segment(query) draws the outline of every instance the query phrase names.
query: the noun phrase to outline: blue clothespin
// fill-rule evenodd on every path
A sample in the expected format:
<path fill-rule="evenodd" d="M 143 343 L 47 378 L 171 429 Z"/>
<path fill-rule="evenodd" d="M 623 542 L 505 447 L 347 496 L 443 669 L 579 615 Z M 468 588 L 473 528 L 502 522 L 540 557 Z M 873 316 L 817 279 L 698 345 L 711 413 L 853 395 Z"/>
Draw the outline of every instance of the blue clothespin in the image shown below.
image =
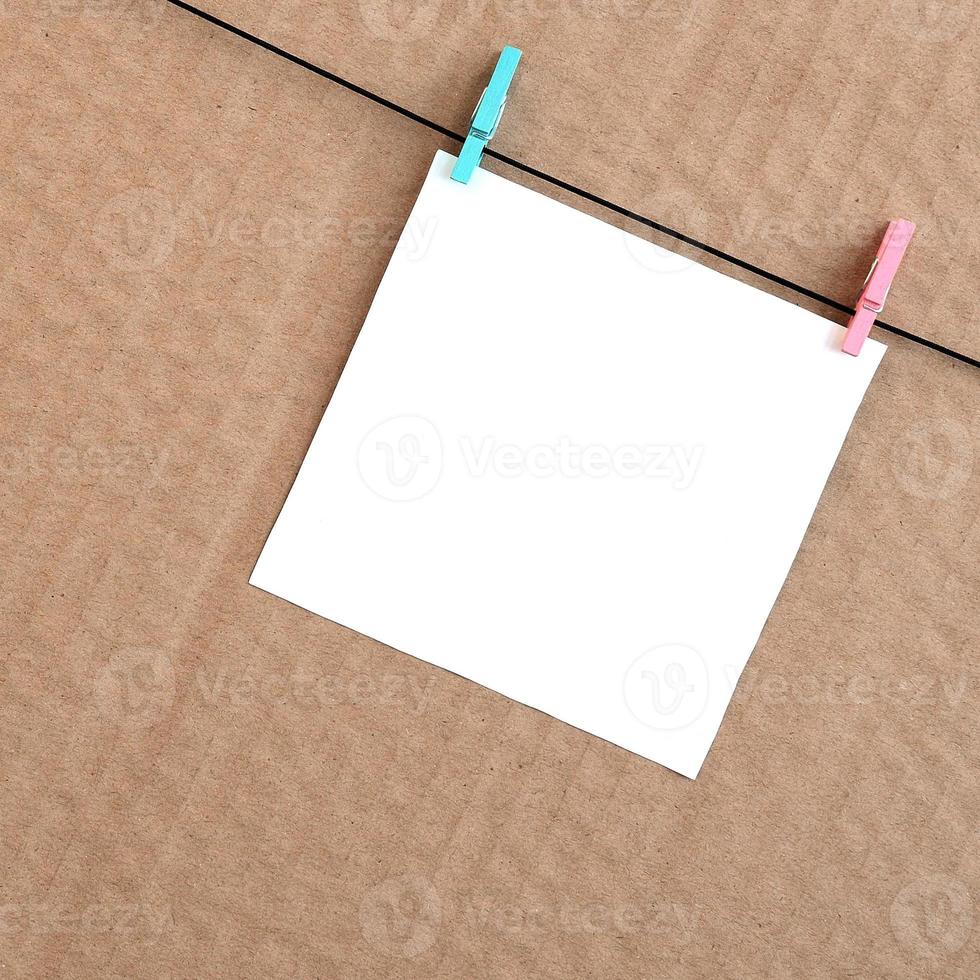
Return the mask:
<path fill-rule="evenodd" d="M 473 172 L 479 165 L 487 144 L 496 131 L 507 99 L 507 93 L 522 54 L 521 50 L 507 45 L 501 54 L 488 85 L 482 95 L 473 116 L 469 130 L 451 175 L 452 179 L 465 184 L 469 182 Z"/>

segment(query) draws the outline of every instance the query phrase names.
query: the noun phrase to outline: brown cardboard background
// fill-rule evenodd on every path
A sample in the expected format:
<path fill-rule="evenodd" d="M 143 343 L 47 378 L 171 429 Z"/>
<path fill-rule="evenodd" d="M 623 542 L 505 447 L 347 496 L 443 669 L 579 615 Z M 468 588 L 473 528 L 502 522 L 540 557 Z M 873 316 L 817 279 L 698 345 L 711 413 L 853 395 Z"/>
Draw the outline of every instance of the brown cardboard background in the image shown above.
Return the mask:
<path fill-rule="evenodd" d="M 498 151 L 845 304 L 853 304 L 889 219 L 904 216 L 918 223 L 916 238 L 885 309 L 885 321 L 976 358 L 980 353 L 976 283 L 980 277 L 978 130 L 979 7 L 975 0 L 794 1 L 776 4 L 734 0 L 364 0 L 348 4 L 293 0 L 201 0 L 195 5 L 458 132 L 463 132 L 503 43 L 513 43 L 524 51 L 507 114 L 493 145 Z"/>
<path fill-rule="evenodd" d="M 978 374 L 971 368 L 894 338 L 702 775 L 695 783 L 247 587 L 246 578 L 335 383 L 438 140 L 411 124 L 176 11 L 144 4 L 121 12 L 1 19 L 9 112 L 3 120 L 3 545 L 0 962 L 10 976 L 975 976 L 978 964 L 977 812 Z"/>

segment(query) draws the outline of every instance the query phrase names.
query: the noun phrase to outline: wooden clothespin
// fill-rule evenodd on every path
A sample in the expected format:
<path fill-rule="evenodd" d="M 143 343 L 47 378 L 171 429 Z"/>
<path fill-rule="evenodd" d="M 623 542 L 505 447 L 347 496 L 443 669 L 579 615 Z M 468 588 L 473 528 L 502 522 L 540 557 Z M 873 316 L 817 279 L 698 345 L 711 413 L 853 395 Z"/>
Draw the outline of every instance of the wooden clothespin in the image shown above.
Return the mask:
<path fill-rule="evenodd" d="M 452 179 L 464 184 L 468 183 L 474 170 L 478 167 L 487 144 L 496 132 L 507 100 L 507 93 L 522 55 L 521 50 L 507 45 L 502 52 L 489 82 L 478 103 L 456 164 L 451 175 Z"/>
<path fill-rule="evenodd" d="M 915 230 L 915 224 L 906 220 L 895 220 L 890 222 L 861 292 L 853 315 L 848 322 L 842 349 L 845 353 L 855 356 L 859 354 L 877 316 L 882 310 L 893 280 Z"/>

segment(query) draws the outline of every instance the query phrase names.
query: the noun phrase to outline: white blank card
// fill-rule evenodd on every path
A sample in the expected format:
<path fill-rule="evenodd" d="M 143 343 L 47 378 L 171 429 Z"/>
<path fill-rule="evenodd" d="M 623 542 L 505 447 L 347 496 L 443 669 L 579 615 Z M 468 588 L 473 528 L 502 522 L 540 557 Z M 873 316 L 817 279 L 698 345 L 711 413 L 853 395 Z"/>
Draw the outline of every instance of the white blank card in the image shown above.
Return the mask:
<path fill-rule="evenodd" d="M 438 152 L 333 397 L 251 577 L 252 584 L 397 649 L 449 670 L 693 778 L 701 768 L 742 671 L 776 600 L 860 402 L 886 348 L 871 340 L 856 359 L 840 352 L 844 328 L 481 169 L 466 186 L 449 180 L 454 157 Z"/>

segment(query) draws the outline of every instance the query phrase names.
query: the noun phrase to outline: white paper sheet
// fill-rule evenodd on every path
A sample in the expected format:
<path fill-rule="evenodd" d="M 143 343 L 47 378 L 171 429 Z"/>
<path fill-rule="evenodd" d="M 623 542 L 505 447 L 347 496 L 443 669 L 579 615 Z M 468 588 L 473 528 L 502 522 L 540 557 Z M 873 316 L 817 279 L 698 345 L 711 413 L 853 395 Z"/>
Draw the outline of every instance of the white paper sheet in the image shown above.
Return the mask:
<path fill-rule="evenodd" d="M 432 664 L 436 664 L 693 778 L 697 775 L 720 724 L 735 686 L 784 582 L 845 436 L 886 347 L 870 340 L 858 359 L 841 353 L 842 327 L 480 169 L 466 186 L 448 179 L 455 158 L 438 152 L 345 370 L 250 581 L 254 585 Z"/>

